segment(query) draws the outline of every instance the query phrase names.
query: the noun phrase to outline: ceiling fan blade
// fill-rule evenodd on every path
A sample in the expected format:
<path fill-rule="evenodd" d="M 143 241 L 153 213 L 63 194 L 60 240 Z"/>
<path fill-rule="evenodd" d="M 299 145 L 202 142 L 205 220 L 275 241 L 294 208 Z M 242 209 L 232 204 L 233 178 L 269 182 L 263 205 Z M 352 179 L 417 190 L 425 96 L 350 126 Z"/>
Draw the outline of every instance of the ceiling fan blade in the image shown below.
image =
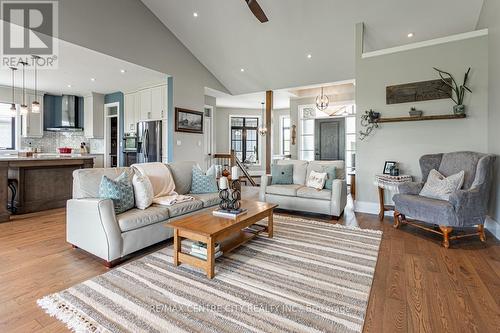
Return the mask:
<path fill-rule="evenodd" d="M 266 15 L 256 0 L 244 0 L 247 4 L 250 9 L 256 18 L 262 23 L 268 22 L 268 19 Z"/>

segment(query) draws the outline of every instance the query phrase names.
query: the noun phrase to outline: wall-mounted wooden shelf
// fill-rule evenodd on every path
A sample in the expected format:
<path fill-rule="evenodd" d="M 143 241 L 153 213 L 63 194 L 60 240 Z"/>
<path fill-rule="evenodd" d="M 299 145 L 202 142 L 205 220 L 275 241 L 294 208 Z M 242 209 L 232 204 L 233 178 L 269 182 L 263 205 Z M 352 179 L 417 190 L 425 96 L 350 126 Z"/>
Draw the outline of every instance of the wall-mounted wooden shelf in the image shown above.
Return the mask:
<path fill-rule="evenodd" d="M 401 122 L 408 121 L 413 121 L 434 120 L 457 119 L 461 119 L 466 118 L 465 114 L 462 115 L 448 114 L 446 115 L 433 115 L 429 116 L 413 117 L 407 116 L 409 117 L 403 117 L 385 118 L 381 118 L 375 121 L 375 122 L 380 123 Z"/>

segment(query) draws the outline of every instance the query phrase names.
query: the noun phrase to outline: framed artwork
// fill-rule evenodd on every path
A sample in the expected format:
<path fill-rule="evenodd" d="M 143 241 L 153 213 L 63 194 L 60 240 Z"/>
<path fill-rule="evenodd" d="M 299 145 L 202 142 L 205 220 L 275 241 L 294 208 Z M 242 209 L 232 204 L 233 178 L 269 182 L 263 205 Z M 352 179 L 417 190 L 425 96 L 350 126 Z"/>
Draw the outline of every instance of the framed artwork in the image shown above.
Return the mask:
<path fill-rule="evenodd" d="M 390 172 L 393 167 L 396 167 L 397 162 L 393 161 L 386 161 L 384 167 L 383 174 L 388 174 L 389 176 L 391 172 Z"/>
<path fill-rule="evenodd" d="M 203 134 L 203 112 L 196 111 L 185 109 L 179 108 L 175 108 L 175 132 L 185 132 L 190 133 Z"/>

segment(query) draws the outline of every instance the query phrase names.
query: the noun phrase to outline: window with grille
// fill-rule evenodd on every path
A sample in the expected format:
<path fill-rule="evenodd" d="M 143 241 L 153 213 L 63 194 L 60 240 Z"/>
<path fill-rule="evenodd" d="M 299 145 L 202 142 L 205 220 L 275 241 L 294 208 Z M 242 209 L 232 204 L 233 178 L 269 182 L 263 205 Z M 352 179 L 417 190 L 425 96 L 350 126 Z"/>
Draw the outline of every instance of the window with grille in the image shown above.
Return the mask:
<path fill-rule="evenodd" d="M 235 152 L 237 158 L 244 163 L 251 164 L 258 164 L 259 160 L 258 133 L 259 119 L 255 117 L 231 117 L 231 147 Z"/>

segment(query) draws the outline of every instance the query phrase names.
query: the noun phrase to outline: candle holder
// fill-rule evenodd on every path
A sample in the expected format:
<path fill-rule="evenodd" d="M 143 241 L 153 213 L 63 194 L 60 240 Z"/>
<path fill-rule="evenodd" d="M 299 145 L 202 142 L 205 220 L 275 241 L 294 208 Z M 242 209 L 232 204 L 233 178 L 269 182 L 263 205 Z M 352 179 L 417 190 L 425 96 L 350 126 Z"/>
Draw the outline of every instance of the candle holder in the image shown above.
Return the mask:
<path fill-rule="evenodd" d="M 222 210 L 231 211 L 235 211 L 241 209 L 241 185 L 239 180 L 231 180 L 229 189 L 223 189 L 219 191 L 219 197 L 221 200 L 218 207 Z"/>

